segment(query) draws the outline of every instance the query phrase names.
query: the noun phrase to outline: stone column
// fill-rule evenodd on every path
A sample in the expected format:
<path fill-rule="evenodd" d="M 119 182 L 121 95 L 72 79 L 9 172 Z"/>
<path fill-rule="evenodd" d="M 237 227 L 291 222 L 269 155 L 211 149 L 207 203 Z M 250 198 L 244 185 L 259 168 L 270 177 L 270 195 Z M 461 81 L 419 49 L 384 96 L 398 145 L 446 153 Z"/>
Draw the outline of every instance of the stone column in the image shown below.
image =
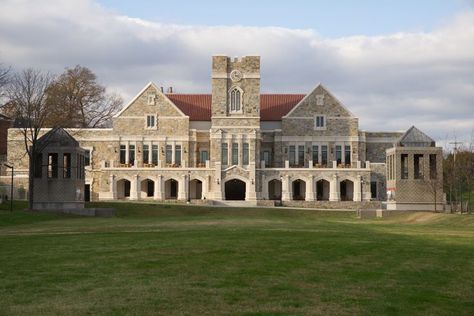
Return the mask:
<path fill-rule="evenodd" d="M 164 191 L 165 191 L 163 187 L 163 177 L 162 175 L 158 175 L 155 182 L 154 199 L 155 200 L 164 200 Z"/>
<path fill-rule="evenodd" d="M 255 174 L 256 176 L 255 167 L 255 161 L 250 161 L 249 164 L 249 171 L 250 178 L 247 182 L 246 195 L 246 197 L 245 197 L 247 201 L 255 201 L 256 199 L 256 183 Z"/>
<path fill-rule="evenodd" d="M 306 189 L 305 200 L 308 201 L 314 201 L 315 199 L 315 195 L 314 180 L 314 176 L 312 175 L 306 179 L 309 181 L 306 184 Z"/>
<path fill-rule="evenodd" d="M 354 185 L 353 196 L 353 200 L 356 201 L 362 201 L 361 181 L 361 176 L 359 175 L 358 175 L 356 180 L 353 185 Z"/>
<path fill-rule="evenodd" d="M 262 187 L 261 198 L 264 199 L 269 199 L 269 196 L 268 183 L 267 183 L 265 175 L 262 175 L 262 180 L 261 178 L 262 183 Z"/>
<path fill-rule="evenodd" d="M 206 176 L 205 178 L 204 176 L 204 181 L 202 183 L 202 198 L 200 199 L 207 199 L 208 197 L 209 188 L 210 176 Z"/>
<path fill-rule="evenodd" d="M 139 200 L 140 198 L 141 189 L 140 184 L 140 178 L 138 174 L 134 176 L 134 179 L 131 184 L 130 195 L 130 200 Z"/>
<path fill-rule="evenodd" d="M 330 195 L 329 200 L 332 201 L 340 201 L 340 195 L 339 188 L 338 177 L 336 174 L 332 176 L 334 177 L 330 183 Z"/>
<path fill-rule="evenodd" d="M 282 201 L 290 201 L 291 199 L 291 183 L 289 175 L 287 175 L 282 177 Z"/>
<path fill-rule="evenodd" d="M 187 176 L 182 174 L 181 179 L 178 184 L 178 194 L 177 199 L 180 200 L 186 200 L 187 196 Z"/>
<path fill-rule="evenodd" d="M 117 185 L 115 179 L 115 175 L 110 175 L 109 177 L 109 181 L 110 191 L 111 199 L 115 200 L 117 197 Z"/>

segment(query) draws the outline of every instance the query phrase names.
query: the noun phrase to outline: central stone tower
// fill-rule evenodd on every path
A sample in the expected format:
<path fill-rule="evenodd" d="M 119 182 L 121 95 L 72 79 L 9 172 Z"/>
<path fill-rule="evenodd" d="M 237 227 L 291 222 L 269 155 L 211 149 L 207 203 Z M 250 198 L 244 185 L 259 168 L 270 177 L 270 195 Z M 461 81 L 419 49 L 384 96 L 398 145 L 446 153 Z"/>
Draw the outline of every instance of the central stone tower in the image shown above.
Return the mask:
<path fill-rule="evenodd" d="M 260 56 L 247 56 L 239 58 L 231 58 L 227 56 L 213 56 L 212 63 L 212 99 L 211 152 L 211 164 L 216 170 L 214 185 L 211 189 L 214 193 L 214 199 L 225 199 L 226 190 L 230 180 L 246 182 L 245 199 L 252 200 L 256 199 L 255 184 L 255 166 L 259 159 L 260 117 Z"/>

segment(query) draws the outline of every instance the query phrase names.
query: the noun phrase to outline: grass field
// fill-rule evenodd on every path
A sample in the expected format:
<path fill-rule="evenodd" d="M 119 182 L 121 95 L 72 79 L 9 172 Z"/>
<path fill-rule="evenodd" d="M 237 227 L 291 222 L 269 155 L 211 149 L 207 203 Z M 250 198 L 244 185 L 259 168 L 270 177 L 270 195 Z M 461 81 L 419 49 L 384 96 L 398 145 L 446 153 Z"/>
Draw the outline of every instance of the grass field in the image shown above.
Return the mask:
<path fill-rule="evenodd" d="M 118 208 L 118 216 L 114 218 L 83 218 L 71 216 L 20 212 L 25 204 L 15 203 L 15 212 L 0 210 L 0 314 L 10 315 L 77 314 L 158 314 L 169 315 L 228 314 L 251 315 L 298 314 L 347 315 L 474 315 L 474 215 L 456 215 L 421 213 L 395 217 L 387 219 L 358 220 L 353 212 L 322 212 L 282 209 L 240 209 L 132 204 L 99 204 Z"/>

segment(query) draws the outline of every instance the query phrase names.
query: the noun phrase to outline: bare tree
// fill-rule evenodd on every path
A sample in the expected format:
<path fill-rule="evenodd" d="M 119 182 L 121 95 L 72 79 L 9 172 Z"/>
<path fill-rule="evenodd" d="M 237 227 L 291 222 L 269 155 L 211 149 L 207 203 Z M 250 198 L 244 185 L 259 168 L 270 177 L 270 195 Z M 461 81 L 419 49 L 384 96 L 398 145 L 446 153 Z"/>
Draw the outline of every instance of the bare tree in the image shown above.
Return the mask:
<path fill-rule="evenodd" d="M 123 104 L 122 99 L 116 95 L 106 93 L 105 87 L 97 83 L 96 75 L 88 68 L 77 65 L 73 68 L 67 68 L 51 86 L 48 90 L 47 102 L 50 106 L 51 112 L 47 122 L 48 126 L 77 127 L 81 128 L 90 127 L 103 127 L 110 123 L 111 118 L 116 114 Z"/>
<path fill-rule="evenodd" d="M 32 209 L 34 198 L 34 181 L 35 167 L 34 160 L 37 154 L 41 152 L 44 148 L 40 148 L 38 142 L 41 132 L 44 127 L 49 111 L 46 99 L 46 91 L 53 81 L 53 77 L 51 74 L 42 72 L 42 71 L 30 68 L 12 76 L 9 84 L 7 87 L 7 96 L 10 100 L 5 106 L 5 111 L 12 117 L 14 117 L 23 136 L 25 148 L 29 158 L 29 208 Z M 47 145 L 47 140 L 43 145 Z"/>
<path fill-rule="evenodd" d="M 437 212 L 437 206 L 440 202 L 442 204 L 443 201 L 437 197 L 443 192 L 443 185 L 442 181 L 439 177 L 435 176 L 434 178 L 433 176 L 426 180 L 425 181 L 429 189 L 431 194 L 432 194 L 434 207 L 434 211 Z"/>
<path fill-rule="evenodd" d="M 0 102 L 2 97 L 3 99 L 5 92 L 5 88 L 8 83 L 9 79 L 9 76 L 10 68 L 3 67 L 1 63 L 0 66 Z"/>

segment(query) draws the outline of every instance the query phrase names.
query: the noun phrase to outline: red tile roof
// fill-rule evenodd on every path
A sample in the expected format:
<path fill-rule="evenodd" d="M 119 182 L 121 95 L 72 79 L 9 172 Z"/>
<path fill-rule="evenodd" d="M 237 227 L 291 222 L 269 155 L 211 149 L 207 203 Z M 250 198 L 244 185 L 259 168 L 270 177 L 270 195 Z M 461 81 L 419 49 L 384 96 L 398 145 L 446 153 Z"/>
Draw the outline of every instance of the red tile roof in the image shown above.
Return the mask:
<path fill-rule="evenodd" d="M 167 94 L 166 96 L 185 114 L 189 116 L 191 121 L 211 121 L 211 108 L 212 98 L 211 94 Z M 298 103 L 304 98 L 305 94 L 260 94 L 260 111 L 261 121 L 279 121 L 285 115 Z"/>
<path fill-rule="evenodd" d="M 282 116 L 286 115 L 290 110 L 304 98 L 305 94 L 261 94 L 260 99 L 260 111 L 261 121 L 277 121 L 281 120 Z"/>
<path fill-rule="evenodd" d="M 189 116 L 190 121 L 211 121 L 211 107 L 212 99 L 211 94 L 165 94 L 185 115 Z"/>

